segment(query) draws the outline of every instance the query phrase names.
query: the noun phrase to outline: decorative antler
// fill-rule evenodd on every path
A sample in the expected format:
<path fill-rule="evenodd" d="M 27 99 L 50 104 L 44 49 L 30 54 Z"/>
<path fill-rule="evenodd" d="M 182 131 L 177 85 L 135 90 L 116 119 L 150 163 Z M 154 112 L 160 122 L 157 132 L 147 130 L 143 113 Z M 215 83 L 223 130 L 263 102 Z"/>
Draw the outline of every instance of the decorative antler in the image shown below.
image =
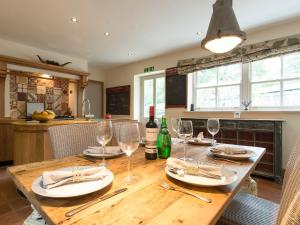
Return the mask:
<path fill-rule="evenodd" d="M 53 60 L 44 60 L 38 55 L 36 56 L 39 58 L 40 62 L 51 65 L 60 66 L 62 67 L 67 65 L 73 62 L 67 62 L 63 64 L 61 64 Z"/>
<path fill-rule="evenodd" d="M 45 63 L 45 61 L 38 55 L 36 56 L 39 58 L 40 62 Z"/>
<path fill-rule="evenodd" d="M 73 62 L 66 62 L 66 63 L 60 65 L 61 67 L 62 65 L 62 67 L 72 63 Z"/>

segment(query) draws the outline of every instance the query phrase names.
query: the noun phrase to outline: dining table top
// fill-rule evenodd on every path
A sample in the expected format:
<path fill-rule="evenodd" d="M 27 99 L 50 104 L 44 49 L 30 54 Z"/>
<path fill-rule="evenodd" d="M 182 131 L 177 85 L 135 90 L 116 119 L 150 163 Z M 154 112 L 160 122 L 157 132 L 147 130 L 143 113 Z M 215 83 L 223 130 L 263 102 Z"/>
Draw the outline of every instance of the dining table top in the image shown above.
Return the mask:
<path fill-rule="evenodd" d="M 42 175 L 43 171 L 50 171 L 65 167 L 78 166 L 96 166 L 97 164 L 82 157 L 72 156 L 61 159 L 59 159 L 9 167 L 7 171 L 16 185 L 24 194 L 46 221 L 48 225 L 53 224 L 65 225 L 66 224 L 120 224 L 124 225 L 147 224 L 167 224 L 210 225 L 216 223 L 228 205 L 230 201 L 239 190 L 243 182 L 251 173 L 265 152 L 265 148 L 249 147 L 255 154 L 251 159 L 237 163 L 226 161 L 216 160 L 209 155 L 209 148 L 204 146 L 196 146 L 188 145 L 187 150 L 187 155 L 204 164 L 219 165 L 233 170 L 237 172 L 237 181 L 230 185 L 217 187 L 201 187 L 183 183 L 167 176 L 165 172 L 166 163 L 166 159 L 146 160 L 144 154 L 144 148 L 139 148 L 131 157 L 131 166 L 133 174 L 138 177 L 137 182 L 126 186 L 128 190 L 122 193 L 100 202 L 86 209 L 71 217 L 66 217 L 65 213 L 97 198 L 107 193 L 125 186 L 124 182 L 124 178 L 127 174 L 127 165 L 128 161 L 126 156 L 111 159 L 107 159 L 108 168 L 114 175 L 114 179 L 111 185 L 104 189 L 81 197 L 65 198 L 56 199 L 39 196 L 34 193 L 31 188 L 33 181 Z M 179 192 L 164 189 L 159 184 L 160 179 L 176 187 L 181 187 L 208 198 L 213 199 L 211 203 L 204 202 L 192 196 Z M 172 157 L 179 157 L 183 156 L 183 144 L 172 145 Z M 101 158 L 97 161 L 101 164 Z"/>

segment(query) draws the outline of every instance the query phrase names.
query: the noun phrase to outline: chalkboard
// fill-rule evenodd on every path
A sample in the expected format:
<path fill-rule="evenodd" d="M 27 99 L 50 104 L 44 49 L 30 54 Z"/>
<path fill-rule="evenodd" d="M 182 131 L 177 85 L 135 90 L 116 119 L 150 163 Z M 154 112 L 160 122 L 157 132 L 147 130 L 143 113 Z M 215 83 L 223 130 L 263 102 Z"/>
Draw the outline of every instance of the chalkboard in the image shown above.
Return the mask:
<path fill-rule="evenodd" d="M 110 88 L 106 88 L 106 113 L 108 113 L 114 115 L 130 115 L 130 85 L 126 85 L 128 86 L 122 86 Z"/>
<path fill-rule="evenodd" d="M 177 72 L 177 68 L 171 68 L 166 71 L 166 108 L 170 108 L 185 107 L 187 106 L 187 86 L 186 75 L 178 75 Z"/>

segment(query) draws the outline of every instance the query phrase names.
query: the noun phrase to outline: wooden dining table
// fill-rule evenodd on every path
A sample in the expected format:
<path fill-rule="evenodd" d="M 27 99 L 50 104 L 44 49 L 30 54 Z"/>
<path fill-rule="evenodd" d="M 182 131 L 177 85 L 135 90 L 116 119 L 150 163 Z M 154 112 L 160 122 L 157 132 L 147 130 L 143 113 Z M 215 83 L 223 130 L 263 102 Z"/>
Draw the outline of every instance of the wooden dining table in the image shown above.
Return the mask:
<path fill-rule="evenodd" d="M 250 147 L 255 154 L 250 160 L 244 161 L 237 163 L 226 161 L 216 160 L 210 156 L 208 147 L 200 146 L 188 146 L 186 155 L 203 164 L 207 164 L 223 166 L 237 172 L 237 181 L 230 185 L 217 187 L 201 187 L 183 183 L 175 180 L 167 176 L 165 172 L 166 159 L 146 160 L 144 156 L 144 148 L 139 148 L 131 157 L 131 166 L 133 174 L 137 176 L 138 180 L 134 183 L 127 186 L 128 190 L 122 193 L 100 202 L 70 217 L 65 216 L 66 212 L 91 201 L 103 195 L 108 192 L 124 187 L 124 178 L 127 174 L 127 165 L 128 161 L 125 155 L 121 157 L 107 160 L 108 165 L 108 169 L 112 171 L 114 175 L 114 179 L 111 185 L 104 189 L 85 196 L 69 198 L 62 198 L 58 199 L 39 196 L 32 192 L 31 186 L 34 180 L 42 175 L 43 171 L 50 171 L 65 167 L 76 166 L 95 166 L 98 164 L 81 157 L 72 156 L 61 159 L 40 162 L 10 167 L 7 170 L 19 190 L 21 190 L 27 198 L 44 218 L 48 224 L 57 224 L 61 225 L 70 224 L 101 224 L 106 225 L 111 224 L 122 225 L 149 224 L 169 225 L 167 224 L 208 225 L 215 224 L 218 220 L 236 193 L 238 192 L 244 181 L 254 169 L 256 165 L 265 152 L 265 148 Z M 207 203 L 189 195 L 174 191 L 164 189 L 159 184 L 160 179 L 176 187 L 181 187 L 208 198 L 212 199 L 212 203 Z M 172 157 L 179 157 L 183 156 L 183 144 L 177 144 L 172 146 Z"/>

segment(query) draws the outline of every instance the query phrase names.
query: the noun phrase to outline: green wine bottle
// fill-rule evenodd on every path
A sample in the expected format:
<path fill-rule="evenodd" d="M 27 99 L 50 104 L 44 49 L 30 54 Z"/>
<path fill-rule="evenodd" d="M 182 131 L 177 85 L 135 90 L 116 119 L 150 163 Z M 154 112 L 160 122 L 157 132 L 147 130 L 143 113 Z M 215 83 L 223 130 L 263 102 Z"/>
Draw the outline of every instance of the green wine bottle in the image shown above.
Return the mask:
<path fill-rule="evenodd" d="M 158 157 L 161 158 L 165 159 L 169 157 L 171 153 L 171 137 L 167 127 L 166 118 L 167 117 L 163 116 L 162 119 L 161 127 L 157 138 L 157 143 Z"/>

